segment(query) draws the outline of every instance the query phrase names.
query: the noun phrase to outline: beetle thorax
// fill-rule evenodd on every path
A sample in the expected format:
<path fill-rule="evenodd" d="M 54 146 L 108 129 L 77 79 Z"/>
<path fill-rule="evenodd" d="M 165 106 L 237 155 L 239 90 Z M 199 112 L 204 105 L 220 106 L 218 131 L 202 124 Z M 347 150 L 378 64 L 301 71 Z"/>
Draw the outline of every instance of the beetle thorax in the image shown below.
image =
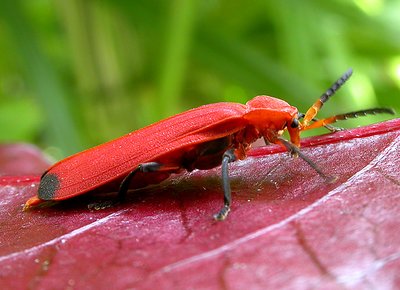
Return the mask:
<path fill-rule="evenodd" d="M 275 98 L 267 96 L 258 96 L 246 103 L 247 109 L 244 117 L 248 122 L 252 126 L 256 129 L 258 137 L 263 137 L 272 143 L 276 143 L 276 138 L 280 136 L 286 128 L 289 123 L 297 116 L 298 112 L 297 108 L 291 106 L 285 101 Z"/>

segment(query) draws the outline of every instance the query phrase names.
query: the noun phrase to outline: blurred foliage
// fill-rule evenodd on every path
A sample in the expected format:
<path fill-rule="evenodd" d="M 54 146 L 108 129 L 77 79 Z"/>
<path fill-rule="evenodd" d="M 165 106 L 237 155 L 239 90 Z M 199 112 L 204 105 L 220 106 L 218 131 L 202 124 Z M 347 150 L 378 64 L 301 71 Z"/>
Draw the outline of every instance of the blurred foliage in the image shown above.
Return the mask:
<path fill-rule="evenodd" d="M 19 141 L 33 142 L 45 148 L 52 146 L 58 148 L 60 157 L 119 136 L 165 117 L 202 104 L 221 101 L 245 102 L 255 96 L 265 94 L 279 97 L 304 111 L 349 67 L 354 67 L 354 76 L 323 109 L 320 116 L 377 106 L 388 106 L 400 110 L 400 34 L 399 1 L 367 0 L 298 1 L 294 0 L 273 1 L 181 0 L 162 1 L 150 0 L 143 1 L 15 0 L 0 2 L 0 138 L 2 142 Z M 351 126 L 369 123 L 383 119 L 365 118 L 346 123 Z"/>

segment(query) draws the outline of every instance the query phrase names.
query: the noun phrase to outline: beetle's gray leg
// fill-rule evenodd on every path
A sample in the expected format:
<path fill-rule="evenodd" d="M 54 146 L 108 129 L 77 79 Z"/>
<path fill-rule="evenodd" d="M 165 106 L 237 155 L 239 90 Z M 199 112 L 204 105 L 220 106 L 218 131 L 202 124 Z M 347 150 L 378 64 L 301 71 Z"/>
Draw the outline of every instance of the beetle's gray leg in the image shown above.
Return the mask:
<path fill-rule="evenodd" d="M 136 174 L 136 173 L 141 172 L 145 173 L 146 172 L 154 172 L 159 170 L 162 166 L 162 164 L 157 162 L 148 162 L 150 163 L 145 163 L 141 164 L 129 173 L 122 181 L 120 185 L 118 193 L 118 197 L 119 201 L 123 201 L 125 199 L 126 195 L 127 192 L 132 179 Z"/>
<path fill-rule="evenodd" d="M 224 194 L 224 207 L 216 214 L 214 214 L 214 219 L 220 221 L 224 220 L 227 216 L 230 210 L 231 202 L 232 204 L 231 190 L 230 183 L 229 179 L 228 164 L 236 160 L 236 156 L 234 154 L 234 149 L 229 149 L 223 154 L 222 165 L 222 178 Z"/>

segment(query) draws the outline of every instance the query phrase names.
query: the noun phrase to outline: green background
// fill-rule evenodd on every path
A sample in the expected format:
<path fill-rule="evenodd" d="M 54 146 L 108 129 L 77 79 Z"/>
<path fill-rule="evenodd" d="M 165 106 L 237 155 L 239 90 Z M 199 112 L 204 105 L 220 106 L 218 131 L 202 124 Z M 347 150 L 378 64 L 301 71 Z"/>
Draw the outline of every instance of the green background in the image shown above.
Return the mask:
<path fill-rule="evenodd" d="M 367 0 L 305 1 L 292 0 L 274 1 L 231 1 L 203 0 L 137 1 L 16 0 L 0 2 L 0 142 L 33 142 L 59 158 L 114 138 L 168 116 L 199 105 L 222 101 L 245 102 L 255 96 L 266 94 L 284 99 L 304 112 L 338 77 L 350 67 L 354 69 L 353 77 L 322 110 L 318 117 L 377 106 L 400 108 L 400 1 Z M 339 126 L 356 126 L 390 118 L 384 115 L 380 118 L 370 117 L 340 123 Z"/>

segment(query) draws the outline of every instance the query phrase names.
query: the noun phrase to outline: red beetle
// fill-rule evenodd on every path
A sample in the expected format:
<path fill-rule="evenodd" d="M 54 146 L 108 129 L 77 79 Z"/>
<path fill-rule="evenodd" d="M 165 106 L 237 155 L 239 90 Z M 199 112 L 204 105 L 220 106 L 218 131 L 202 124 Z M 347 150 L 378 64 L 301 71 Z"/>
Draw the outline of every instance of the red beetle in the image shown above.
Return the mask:
<path fill-rule="evenodd" d="M 222 176 L 224 195 L 224 207 L 213 217 L 217 220 L 224 220 L 230 210 L 231 202 L 231 192 L 228 171 L 228 163 L 244 158 L 252 143 L 259 138 L 264 138 L 266 144 L 273 143 L 282 145 L 294 155 L 298 155 L 311 165 L 321 176 L 327 178 L 317 166 L 299 151 L 301 131 L 324 126 L 333 132 L 338 129 L 328 125 L 337 121 L 362 115 L 381 113 L 395 114 L 393 110 L 385 108 L 378 108 L 337 115 L 320 120 L 314 118 L 322 106 L 345 82 L 353 74 L 350 68 L 346 73 L 331 86 L 311 107 L 305 114 L 299 113 L 297 109 L 282 100 L 268 96 L 258 96 L 247 102 L 246 105 L 228 102 L 205 105 L 171 117 L 111 141 L 74 155 L 60 161 L 51 167 L 42 175 L 37 196 L 33 197 L 27 201 L 24 208 L 27 209 L 44 201 L 68 199 L 117 182 L 119 183 L 119 197 L 123 198 L 129 188 L 141 188 L 151 184 L 158 183 L 167 178 L 173 173 L 177 173 L 183 170 L 191 171 L 195 169 L 209 169 L 219 166 L 222 162 Z M 282 135 L 285 130 L 290 134 L 290 141 L 284 139 Z"/>

